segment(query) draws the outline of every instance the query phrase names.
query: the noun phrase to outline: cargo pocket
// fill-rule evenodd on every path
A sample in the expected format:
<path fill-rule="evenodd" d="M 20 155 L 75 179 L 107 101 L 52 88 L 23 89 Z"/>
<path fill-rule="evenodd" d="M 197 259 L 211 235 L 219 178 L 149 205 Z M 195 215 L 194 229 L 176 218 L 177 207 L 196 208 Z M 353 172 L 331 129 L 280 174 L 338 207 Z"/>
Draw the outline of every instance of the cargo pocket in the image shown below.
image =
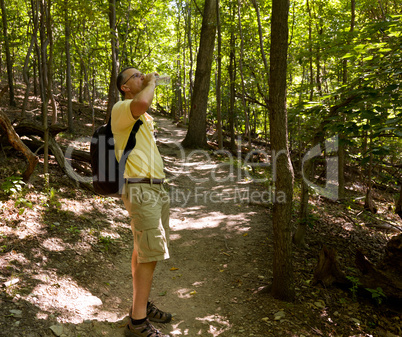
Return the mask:
<path fill-rule="evenodd" d="M 168 258 L 168 253 L 167 244 L 164 231 L 165 230 L 157 228 L 159 229 L 150 229 L 142 231 L 136 231 L 135 237 L 136 237 L 137 250 L 138 254 L 139 262 L 145 262 L 162 260 Z"/>

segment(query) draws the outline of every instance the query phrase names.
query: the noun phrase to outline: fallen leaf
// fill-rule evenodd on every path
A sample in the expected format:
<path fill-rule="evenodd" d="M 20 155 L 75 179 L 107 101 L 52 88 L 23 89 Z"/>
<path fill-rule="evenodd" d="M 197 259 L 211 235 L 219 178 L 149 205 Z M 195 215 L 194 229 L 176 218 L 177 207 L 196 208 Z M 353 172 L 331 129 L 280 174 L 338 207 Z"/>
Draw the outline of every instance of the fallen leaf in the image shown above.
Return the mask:
<path fill-rule="evenodd" d="M 171 270 L 169 271 L 174 271 L 179 270 L 179 268 L 173 267 L 169 269 Z"/>

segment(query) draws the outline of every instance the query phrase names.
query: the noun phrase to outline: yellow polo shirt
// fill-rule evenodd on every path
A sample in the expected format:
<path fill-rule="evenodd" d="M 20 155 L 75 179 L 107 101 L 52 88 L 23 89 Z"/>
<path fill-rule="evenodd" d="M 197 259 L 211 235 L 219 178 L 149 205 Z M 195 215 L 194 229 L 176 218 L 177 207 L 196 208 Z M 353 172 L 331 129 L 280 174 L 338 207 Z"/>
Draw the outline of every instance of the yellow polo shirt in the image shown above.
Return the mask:
<path fill-rule="evenodd" d="M 149 114 L 145 113 L 139 117 L 143 123 L 140 127 L 136 135 L 136 145 L 129 155 L 126 164 L 124 178 L 152 178 L 161 179 L 165 177 L 162 158 L 156 145 L 153 133 L 154 129 L 153 124 L 153 119 Z M 117 102 L 113 107 L 111 115 L 111 125 L 115 143 L 115 153 L 119 162 L 126 145 L 132 128 L 136 121 L 131 113 L 130 107 L 131 99 Z"/>

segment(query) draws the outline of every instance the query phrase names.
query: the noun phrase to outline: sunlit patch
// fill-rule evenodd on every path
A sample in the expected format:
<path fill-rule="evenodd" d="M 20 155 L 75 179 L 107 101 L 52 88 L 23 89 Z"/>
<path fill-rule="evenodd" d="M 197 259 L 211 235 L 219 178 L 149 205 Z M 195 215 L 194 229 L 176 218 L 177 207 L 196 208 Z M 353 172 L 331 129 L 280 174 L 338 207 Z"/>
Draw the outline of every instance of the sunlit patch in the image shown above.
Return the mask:
<path fill-rule="evenodd" d="M 195 287 L 200 287 L 206 282 L 202 281 L 204 282 L 198 281 L 194 282 L 192 285 Z"/>
<path fill-rule="evenodd" d="M 181 235 L 179 234 L 171 234 L 169 237 L 171 241 L 177 240 L 181 239 Z"/>
<path fill-rule="evenodd" d="M 205 337 L 208 332 L 208 336 L 216 337 L 220 335 L 231 328 L 231 324 L 223 317 L 215 314 L 216 315 L 212 315 L 201 318 L 196 318 L 196 320 L 202 323 L 202 328 L 198 329 L 197 335 Z M 169 332 L 170 335 L 175 336 L 189 336 L 189 328 L 183 328 L 183 331 L 180 326 L 183 324 L 186 325 L 184 320 L 172 325 L 173 330 Z"/>
<path fill-rule="evenodd" d="M 36 318 L 40 320 L 47 320 L 49 315 L 47 313 L 39 312 L 36 314 Z"/>
<path fill-rule="evenodd" d="M 210 325 L 209 326 L 208 333 L 209 333 L 213 336 L 218 336 L 231 328 L 231 325 L 227 319 L 226 319 L 222 316 L 216 314 L 214 315 L 207 316 L 203 318 L 195 318 L 198 320 Z"/>
<path fill-rule="evenodd" d="M 0 267 L 3 268 L 8 266 L 11 261 L 13 262 L 17 262 L 22 265 L 26 265 L 29 264 L 30 261 L 25 258 L 24 254 L 23 254 L 13 250 L 3 255 L 0 259 Z"/>
<path fill-rule="evenodd" d="M 38 307 L 42 310 L 49 313 L 58 313 L 63 312 L 63 322 L 79 323 L 86 319 L 93 319 L 99 316 L 99 308 L 102 304 L 101 299 L 93 295 L 87 290 L 81 287 L 70 277 L 65 276 L 61 277 L 53 273 L 49 272 L 33 276 L 42 282 L 36 286 L 29 295 L 24 298 L 27 301 Z"/>
<path fill-rule="evenodd" d="M 175 336 L 180 335 L 187 336 L 188 334 L 188 329 L 184 329 L 182 332 L 179 326 L 184 323 L 186 322 L 182 321 L 181 321 L 176 324 L 172 324 L 172 326 L 173 330 L 168 334 Z"/>
<path fill-rule="evenodd" d="M 192 297 L 191 293 L 194 291 L 191 289 L 185 288 L 183 288 L 176 291 L 176 292 L 179 298 L 186 299 L 188 299 Z"/>
<path fill-rule="evenodd" d="M 103 237 L 107 237 L 111 239 L 118 239 L 122 237 L 117 233 L 109 230 L 102 230 L 100 233 L 101 236 Z"/>
<path fill-rule="evenodd" d="M 174 221 L 174 223 L 172 223 L 172 227 L 176 230 L 200 229 L 211 228 L 215 228 L 219 226 L 226 218 L 226 215 L 223 214 L 218 212 L 210 212 L 209 215 L 196 220 L 197 221 Z M 186 212 L 182 215 L 187 215 L 188 212 Z M 191 213 L 191 208 L 190 211 Z"/>
<path fill-rule="evenodd" d="M 69 199 L 68 201 L 68 205 L 67 203 L 62 203 L 62 209 L 65 210 L 72 212 L 73 212 L 77 215 L 84 214 L 88 212 L 88 205 L 79 200 L 73 200 Z"/>
<path fill-rule="evenodd" d="M 66 249 L 66 245 L 64 243 L 62 239 L 58 238 L 49 238 L 43 241 L 42 246 L 46 249 L 50 251 L 63 251 Z"/>

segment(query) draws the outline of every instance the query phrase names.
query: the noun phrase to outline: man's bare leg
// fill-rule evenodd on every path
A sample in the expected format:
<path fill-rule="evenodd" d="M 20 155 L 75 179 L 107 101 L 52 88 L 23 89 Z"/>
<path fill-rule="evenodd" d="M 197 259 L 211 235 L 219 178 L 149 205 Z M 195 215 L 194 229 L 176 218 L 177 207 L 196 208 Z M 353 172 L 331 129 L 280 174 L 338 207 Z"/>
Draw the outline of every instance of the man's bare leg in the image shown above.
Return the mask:
<path fill-rule="evenodd" d="M 133 307 L 131 317 L 136 320 L 142 319 L 147 316 L 147 305 L 152 284 L 153 276 L 154 271 L 156 266 L 156 262 L 142 263 L 138 263 L 137 255 L 137 251 L 133 249 L 132 260 L 132 265 L 133 287 Z"/>

